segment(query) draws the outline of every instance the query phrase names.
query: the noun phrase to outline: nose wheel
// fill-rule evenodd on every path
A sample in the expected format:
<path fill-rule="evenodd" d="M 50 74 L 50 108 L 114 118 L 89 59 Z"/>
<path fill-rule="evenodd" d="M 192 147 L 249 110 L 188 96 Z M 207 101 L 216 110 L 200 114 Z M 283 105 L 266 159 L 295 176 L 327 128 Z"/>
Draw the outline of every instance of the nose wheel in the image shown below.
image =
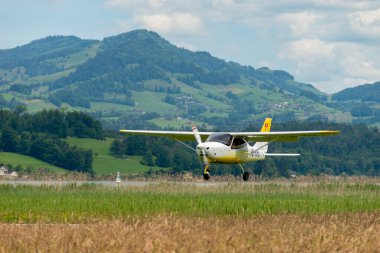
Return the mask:
<path fill-rule="evenodd" d="M 203 177 L 204 175 L 204 180 L 209 180 L 210 178 L 210 171 L 209 173 L 210 170 L 209 165 L 206 165 L 204 170 Z"/>

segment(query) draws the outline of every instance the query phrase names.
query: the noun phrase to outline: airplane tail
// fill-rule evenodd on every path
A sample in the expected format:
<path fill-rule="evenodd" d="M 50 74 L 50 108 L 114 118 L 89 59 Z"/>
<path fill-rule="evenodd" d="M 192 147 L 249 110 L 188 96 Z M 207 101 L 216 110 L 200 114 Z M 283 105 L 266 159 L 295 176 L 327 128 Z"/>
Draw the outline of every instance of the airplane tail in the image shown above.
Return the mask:
<path fill-rule="evenodd" d="M 256 142 L 254 146 L 253 145 L 253 150 L 262 153 L 267 153 L 268 147 L 268 142 Z M 272 119 L 270 118 L 266 118 L 263 125 L 261 129 L 261 132 L 270 132 L 271 125 Z"/>

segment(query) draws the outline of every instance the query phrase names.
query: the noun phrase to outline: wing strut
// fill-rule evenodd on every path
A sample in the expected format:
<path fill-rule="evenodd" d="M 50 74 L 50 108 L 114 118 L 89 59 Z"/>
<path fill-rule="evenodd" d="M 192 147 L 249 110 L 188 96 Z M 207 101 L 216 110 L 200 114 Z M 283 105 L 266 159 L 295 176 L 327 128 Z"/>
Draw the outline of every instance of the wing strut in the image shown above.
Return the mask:
<path fill-rule="evenodd" d="M 185 146 L 190 149 L 196 152 L 196 149 L 195 149 L 189 145 L 181 141 L 174 137 L 172 138 Z"/>

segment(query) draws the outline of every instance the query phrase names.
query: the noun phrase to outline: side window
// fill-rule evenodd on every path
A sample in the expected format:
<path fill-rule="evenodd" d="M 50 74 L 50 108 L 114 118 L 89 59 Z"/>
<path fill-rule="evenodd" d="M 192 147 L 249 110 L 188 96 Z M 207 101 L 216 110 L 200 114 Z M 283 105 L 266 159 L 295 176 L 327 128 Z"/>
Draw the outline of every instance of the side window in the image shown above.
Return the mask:
<path fill-rule="evenodd" d="M 233 136 L 230 136 L 230 137 L 226 145 L 229 146 L 231 145 L 232 140 Z"/>
<path fill-rule="evenodd" d="M 246 144 L 246 141 L 244 139 L 240 138 L 234 138 L 231 148 L 234 149 L 240 148 L 241 147 Z"/>

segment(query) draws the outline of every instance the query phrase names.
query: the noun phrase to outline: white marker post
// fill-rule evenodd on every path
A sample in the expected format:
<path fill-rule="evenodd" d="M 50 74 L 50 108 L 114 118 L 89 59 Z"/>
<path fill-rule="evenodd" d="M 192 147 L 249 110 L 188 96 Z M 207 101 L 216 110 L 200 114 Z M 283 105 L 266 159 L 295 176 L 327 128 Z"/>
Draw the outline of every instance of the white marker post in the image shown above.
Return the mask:
<path fill-rule="evenodd" d="M 117 174 L 116 181 L 115 182 L 119 185 L 121 183 L 121 179 L 120 174 L 118 171 Z"/>

